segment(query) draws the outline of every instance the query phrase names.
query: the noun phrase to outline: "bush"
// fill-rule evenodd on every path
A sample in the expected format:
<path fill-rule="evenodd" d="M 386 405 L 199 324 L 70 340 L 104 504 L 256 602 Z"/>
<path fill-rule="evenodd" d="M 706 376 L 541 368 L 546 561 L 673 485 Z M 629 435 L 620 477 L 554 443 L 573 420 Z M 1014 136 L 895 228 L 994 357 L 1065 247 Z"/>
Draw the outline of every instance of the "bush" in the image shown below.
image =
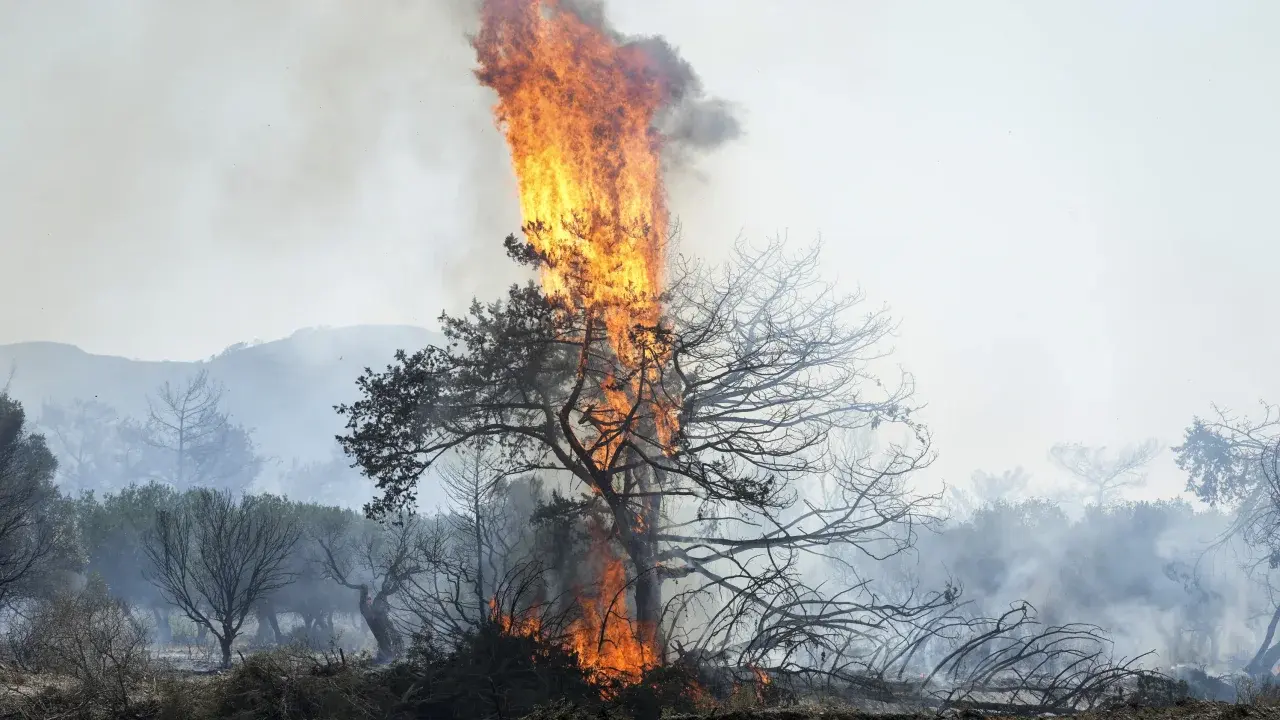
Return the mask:
<path fill-rule="evenodd" d="M 212 708 L 214 717 L 232 719 L 274 718 L 281 720 L 321 720 L 329 718 L 382 718 L 388 716 L 393 700 L 365 660 L 351 662 L 342 654 L 324 654 L 319 656 L 304 648 L 283 648 L 250 655 L 218 683 Z"/>
<path fill-rule="evenodd" d="M 677 714 L 696 714 L 715 709 L 720 705 L 709 689 L 714 686 L 699 668 L 691 663 L 678 662 L 647 670 L 639 683 L 614 688 L 608 694 L 615 705 L 626 710 L 637 719 L 649 716 L 656 717 L 659 711 Z"/>
<path fill-rule="evenodd" d="M 127 603 L 111 597 L 100 578 L 93 577 L 81 591 L 61 593 L 35 606 L 25 619 L 11 629 L 9 639 L 15 660 L 24 670 L 67 678 L 72 682 L 68 691 L 74 704 L 97 707 L 118 714 L 128 711 L 139 685 L 153 676 L 154 669 L 149 651 L 150 627 L 134 613 Z"/>
<path fill-rule="evenodd" d="M 1270 678 L 1256 678 L 1248 675 L 1235 678 L 1234 686 L 1237 704 L 1261 707 L 1272 707 L 1280 705 L 1280 687 Z"/>
<path fill-rule="evenodd" d="M 340 645 L 341 635 L 339 631 L 329 629 L 317 623 L 309 628 L 301 624 L 294 627 L 284 634 L 282 640 L 285 645 L 297 647 L 304 647 L 318 651 L 329 650 Z"/>
<path fill-rule="evenodd" d="M 442 720 L 459 720 L 483 717 L 520 718 L 539 707 L 560 699 L 577 704 L 595 706 L 600 705 L 601 689 L 591 683 L 574 656 L 559 645 L 537 637 L 508 635 L 493 625 L 485 625 L 461 637 L 449 651 L 443 652 L 432 647 L 429 642 L 419 639 L 405 661 L 393 667 L 387 674 L 397 694 L 404 699 L 403 709 L 412 717 L 430 717 Z"/>

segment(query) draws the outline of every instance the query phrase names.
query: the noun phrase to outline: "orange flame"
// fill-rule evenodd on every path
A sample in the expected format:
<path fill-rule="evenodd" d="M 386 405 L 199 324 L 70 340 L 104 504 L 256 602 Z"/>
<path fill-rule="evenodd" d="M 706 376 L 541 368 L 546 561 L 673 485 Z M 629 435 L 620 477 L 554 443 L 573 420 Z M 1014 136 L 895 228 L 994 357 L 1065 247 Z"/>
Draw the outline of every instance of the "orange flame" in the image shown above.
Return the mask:
<path fill-rule="evenodd" d="M 483 8 L 483 25 L 475 43 L 480 62 L 479 79 L 499 94 L 495 114 L 506 136 L 517 177 L 523 219 L 530 227 L 542 225 L 528 234 L 531 244 L 548 259 L 541 279 L 547 292 L 604 312 L 609 333 L 620 355 L 626 355 L 625 335 L 638 322 L 656 322 L 662 282 L 662 254 L 669 220 L 661 176 L 660 143 L 652 121 L 670 97 L 662 76 L 639 45 L 620 45 L 604 31 L 560 7 L 560 0 L 488 0 Z"/>
<path fill-rule="evenodd" d="M 503 632 L 515 636 L 536 637 L 541 634 L 541 619 L 537 614 L 532 612 L 518 616 L 504 614 L 498 606 L 497 599 L 495 596 L 489 600 L 490 618 L 498 623 Z"/>
<path fill-rule="evenodd" d="M 564 641 L 565 648 L 576 653 L 581 667 L 598 680 L 633 684 L 641 680 L 644 671 L 654 666 L 652 630 L 635 626 L 627 611 L 627 581 L 624 566 L 607 542 L 595 546 L 602 549 L 604 564 L 597 594 L 593 597 L 580 593 L 575 598 L 581 613 L 570 625 Z M 512 615 L 501 612 L 496 597 L 489 600 L 490 616 L 506 634 L 539 638 L 543 630 L 541 620 L 533 610 L 523 614 Z"/>
<path fill-rule="evenodd" d="M 570 643 L 583 666 L 604 677 L 630 683 L 638 682 L 645 670 L 654 666 L 652 628 L 636 627 L 627 611 L 627 579 L 624 566 L 607 540 L 598 538 L 595 547 L 603 562 L 598 595 L 592 599 L 579 593 L 577 600 L 582 614 L 569 628 Z"/>
<path fill-rule="evenodd" d="M 654 128 L 654 120 L 671 98 L 671 86 L 641 44 L 625 43 L 553 0 L 486 0 L 482 12 L 482 27 L 474 42 L 479 62 L 478 79 L 498 93 L 495 115 L 508 143 L 518 183 L 520 205 L 529 243 L 545 258 L 541 279 L 546 293 L 601 319 L 615 355 L 631 376 L 626 383 L 611 377 L 601 388 L 610 406 L 603 410 L 607 421 L 620 422 L 636 407 L 646 407 L 664 449 L 676 426 L 674 409 L 656 401 L 645 387 L 657 377 L 631 332 L 637 327 L 654 328 L 660 319 L 664 250 L 669 221 L 661 170 L 661 138 Z M 628 681 L 634 681 L 655 659 L 654 628 L 633 629 L 626 610 L 626 572 L 606 537 L 596 539 L 595 554 L 604 564 L 597 598 L 578 597 L 582 617 L 571 630 L 572 644 L 586 668 Z M 621 446 L 620 438 L 600 445 L 604 461 Z M 639 532 L 653 520 L 638 515 L 635 526 Z"/>
<path fill-rule="evenodd" d="M 476 76 L 500 96 L 494 112 L 505 135 L 517 176 L 521 209 L 529 241 L 545 259 L 541 279 L 547 294 L 585 309 L 603 321 L 611 346 L 623 365 L 632 371 L 642 367 L 644 349 L 631 337 L 634 328 L 655 328 L 659 319 L 664 251 L 669 219 L 661 171 L 661 136 L 654 128 L 654 119 L 672 97 L 670 85 L 641 44 L 620 44 L 609 33 L 561 7 L 561 0 L 487 0 L 482 10 L 482 28 L 474 43 L 481 66 Z M 603 386 L 615 423 L 631 415 L 636 405 L 646 405 L 664 447 L 676 428 L 674 409 L 646 400 L 642 386 L 657 376 L 649 369 L 621 384 L 613 377 Z M 598 451 L 605 460 L 621 443 L 605 442 Z"/>

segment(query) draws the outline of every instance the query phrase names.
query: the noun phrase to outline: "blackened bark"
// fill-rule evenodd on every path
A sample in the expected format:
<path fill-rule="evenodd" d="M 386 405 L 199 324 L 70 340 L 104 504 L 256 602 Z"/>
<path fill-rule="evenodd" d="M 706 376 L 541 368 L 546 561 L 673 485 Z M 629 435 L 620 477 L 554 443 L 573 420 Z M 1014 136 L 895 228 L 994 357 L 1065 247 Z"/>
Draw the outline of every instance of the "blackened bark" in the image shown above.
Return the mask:
<path fill-rule="evenodd" d="M 637 484 L 642 494 L 638 519 L 622 518 L 629 530 L 622 535 L 626 538 L 625 547 L 636 574 L 634 582 L 635 602 L 635 616 L 638 638 L 653 655 L 648 660 L 653 663 L 661 663 L 663 642 L 661 630 L 662 595 L 662 581 L 657 562 L 657 531 L 661 515 L 661 494 L 657 491 L 661 484 L 661 476 L 655 469 L 645 468 L 640 471 Z M 615 523 L 620 520 L 615 513 Z"/>
<path fill-rule="evenodd" d="M 1272 644 L 1278 624 L 1280 624 L 1280 606 L 1278 606 L 1273 613 L 1264 638 L 1257 652 L 1245 669 L 1251 675 L 1270 674 L 1271 670 L 1280 659 L 1280 645 L 1274 646 Z"/>
<path fill-rule="evenodd" d="M 222 655 L 222 668 L 231 668 L 231 648 L 233 636 L 229 631 L 224 636 L 219 638 L 219 643 Z"/>
<path fill-rule="evenodd" d="M 278 645 L 282 643 L 284 638 L 278 623 L 278 617 L 274 607 L 269 604 L 264 604 L 255 610 L 258 627 L 255 642 L 261 645 L 271 644 Z"/>
<path fill-rule="evenodd" d="M 370 597 L 368 585 L 361 585 L 360 590 L 360 612 L 378 645 L 376 662 L 383 663 L 390 662 L 398 656 L 401 645 L 401 638 L 390 617 L 390 608 L 386 598 L 381 593 L 375 597 Z"/>

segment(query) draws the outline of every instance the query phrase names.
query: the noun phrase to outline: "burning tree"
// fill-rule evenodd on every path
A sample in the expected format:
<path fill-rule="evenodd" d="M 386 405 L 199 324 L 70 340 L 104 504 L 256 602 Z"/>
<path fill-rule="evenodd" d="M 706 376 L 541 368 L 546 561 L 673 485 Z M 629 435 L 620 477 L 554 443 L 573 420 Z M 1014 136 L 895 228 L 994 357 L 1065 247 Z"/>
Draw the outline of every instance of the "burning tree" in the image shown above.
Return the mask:
<path fill-rule="evenodd" d="M 735 658 L 739 667 L 851 667 L 872 668 L 884 636 L 927 623 L 957 600 L 954 587 L 887 600 L 871 592 L 864 580 L 837 589 L 806 581 L 837 554 L 881 558 L 906 550 L 937 498 L 911 495 L 905 478 L 931 460 L 928 431 L 914 419 L 913 378 L 900 370 L 894 383 L 880 381 L 894 324 L 882 309 L 859 314 L 863 295 L 842 293 L 822 278 L 818 247 L 793 255 L 778 241 L 757 249 L 740 243 L 722 268 L 666 259 L 671 233 L 661 171 L 668 150 L 725 136 L 697 114 L 702 90 L 686 64 L 660 39 L 628 39 L 604 27 L 601 17 L 557 0 L 487 0 L 475 44 L 480 62 L 479 79 L 499 95 L 495 112 L 509 145 L 519 183 L 524 239 L 506 238 L 507 255 L 540 274 L 541 283 L 512 287 L 503 301 L 473 305 L 465 317 L 441 316 L 446 344 L 396 356 L 394 364 L 359 378 L 360 401 L 337 408 L 348 420 L 341 444 L 382 492 L 365 510 L 374 517 L 397 513 L 414 504 L 416 484 L 439 460 L 478 443 L 497 449 L 499 476 L 531 475 L 584 489 L 582 500 L 561 499 L 588 527 L 593 588 L 570 588 L 577 611 L 566 640 L 586 668 L 625 683 L 666 658 L 670 647 Z M 869 429 L 888 445 L 879 452 L 839 453 L 836 439 Z M 694 615 L 699 635 L 676 637 L 673 624 Z"/>
<path fill-rule="evenodd" d="M 927 434 L 910 419 L 910 377 L 886 388 L 869 374 L 869 364 L 882 355 L 879 345 L 893 326 L 877 311 L 850 325 L 844 319 L 860 300 L 816 281 L 817 251 L 790 258 L 777 243 L 759 252 L 740 246 L 735 262 L 719 274 L 693 264 L 683 266 L 659 325 L 629 329 L 622 353 L 608 331 L 608 318 L 589 304 L 568 302 L 532 285 L 511 289 L 506 302 L 474 307 L 469 318 L 443 318 L 449 345 L 397 356 L 397 365 L 361 378 L 362 400 L 342 409 L 350 423 L 343 442 L 385 494 L 368 509 L 375 514 L 396 510 L 413 499 L 413 487 L 428 467 L 454 449 L 481 438 L 500 444 L 509 473 L 561 471 L 584 485 L 608 510 L 610 524 L 600 529 L 599 556 L 608 558 L 616 542 L 626 560 L 604 561 L 599 595 L 612 598 L 633 589 L 635 628 L 606 629 L 601 613 L 586 612 L 583 629 L 596 639 L 579 648 L 587 660 L 630 668 L 657 660 L 663 582 L 697 576 L 706 590 L 719 589 L 762 609 L 790 592 L 794 606 L 773 608 L 772 615 L 812 629 L 797 563 L 803 553 L 820 554 L 829 545 L 851 542 L 901 547 L 885 535 L 885 525 L 915 522 L 928 499 L 911 499 L 902 492 L 900 478 L 927 460 Z M 900 423 L 918 443 L 896 448 L 880 464 L 832 456 L 828 441 L 840 430 Z M 826 506 L 800 497 L 797 479 L 828 475 L 840 489 Z M 532 247 L 507 239 L 512 254 L 540 266 L 550 262 Z M 844 622 L 828 611 L 823 622 Z"/>
<path fill-rule="evenodd" d="M 442 318 L 449 345 L 397 356 L 396 364 L 359 380 L 364 399 L 343 408 L 350 432 L 339 440 L 384 493 L 368 510 L 376 516 L 411 504 L 415 483 L 432 464 L 454 449 L 479 441 L 493 442 L 504 453 L 505 474 L 554 471 L 586 487 L 609 519 L 592 527 L 597 590 L 581 593 L 573 644 L 587 666 L 631 677 L 660 658 L 664 582 L 697 577 L 702 591 L 721 590 L 740 602 L 732 626 L 755 609 L 797 629 L 811 627 L 813 594 L 800 583 L 799 556 L 851 539 L 883 541 L 885 525 L 915 520 L 921 504 L 904 498 L 896 481 L 928 459 L 927 435 L 911 419 L 911 378 L 885 387 L 869 373 L 892 326 L 883 311 L 849 322 L 862 297 L 840 294 L 819 279 L 817 250 L 790 257 L 778 243 L 757 251 L 742 245 L 723 272 L 685 262 L 666 283 L 669 222 L 661 174 L 665 150 L 712 143 L 736 130 L 714 103 L 702 103 L 700 86 L 688 66 L 660 39 L 627 39 L 556 0 L 489 0 L 476 41 L 480 80 L 498 93 L 497 118 L 506 135 L 519 181 L 525 240 L 507 237 L 508 254 L 541 274 L 541 286 L 512 287 L 505 302 L 474 306 L 467 317 Z M 839 502 L 820 506 L 800 497 L 795 482 L 836 469 L 827 443 L 835 431 L 900 423 L 916 442 L 875 466 L 854 458 L 841 463 Z M 837 601 L 838 612 L 818 612 L 821 626 L 864 606 Z"/>

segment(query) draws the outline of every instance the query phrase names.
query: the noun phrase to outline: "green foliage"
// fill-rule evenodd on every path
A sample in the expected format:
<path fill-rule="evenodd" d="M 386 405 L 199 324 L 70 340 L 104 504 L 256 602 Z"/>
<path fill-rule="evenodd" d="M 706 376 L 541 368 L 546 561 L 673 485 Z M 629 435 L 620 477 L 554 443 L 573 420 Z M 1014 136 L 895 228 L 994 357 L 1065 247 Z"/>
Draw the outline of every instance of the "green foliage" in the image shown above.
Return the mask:
<path fill-rule="evenodd" d="M 58 463 L 41 435 L 32 433 L 22 405 L 0 391 L 0 607 L 24 598 L 45 597 L 58 588 L 66 572 L 78 569 L 81 563 L 74 531 L 74 518 L 69 504 L 54 484 Z"/>
<path fill-rule="evenodd" d="M 157 512 L 173 508 L 182 499 L 179 494 L 164 484 L 152 482 L 145 485 L 130 485 L 118 492 L 103 495 L 100 500 L 91 491 L 81 494 L 75 504 L 80 541 L 87 554 L 87 570 L 101 576 L 114 595 L 151 608 L 161 602 L 159 592 L 142 577 L 141 570 L 146 560 L 143 548 L 143 537 L 153 526 Z"/>
<path fill-rule="evenodd" d="M 1186 429 L 1182 444 L 1174 448 L 1177 466 L 1188 473 L 1187 490 L 1209 505 L 1229 505 L 1246 497 L 1259 480 L 1256 449 L 1235 440 L 1230 433 L 1199 418 L 1195 418 L 1191 426 Z"/>

